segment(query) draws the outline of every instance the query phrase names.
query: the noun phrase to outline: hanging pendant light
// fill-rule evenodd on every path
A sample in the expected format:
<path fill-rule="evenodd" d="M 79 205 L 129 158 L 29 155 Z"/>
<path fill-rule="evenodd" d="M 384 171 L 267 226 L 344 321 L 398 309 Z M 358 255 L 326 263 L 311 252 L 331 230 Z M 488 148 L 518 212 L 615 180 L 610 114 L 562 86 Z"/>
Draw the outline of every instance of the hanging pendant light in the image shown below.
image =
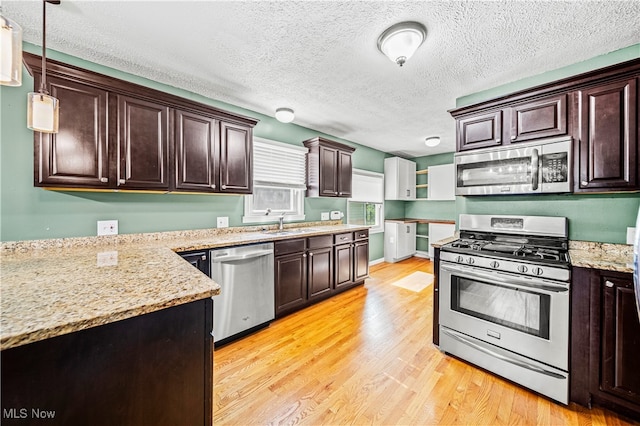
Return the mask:
<path fill-rule="evenodd" d="M 20 86 L 22 82 L 22 30 L 20 26 L 4 16 L 0 15 L 0 84 L 10 86 Z"/>
<path fill-rule="evenodd" d="M 43 34 L 42 73 L 42 77 L 39 92 L 28 92 L 28 100 L 27 123 L 28 128 L 37 131 L 44 133 L 58 133 L 59 106 L 59 102 L 57 98 L 50 96 L 46 88 L 46 3 L 60 4 L 60 0 L 43 0 Z"/>
<path fill-rule="evenodd" d="M 378 39 L 377 45 L 379 50 L 384 54 L 392 61 L 402 67 L 405 62 L 413 55 L 418 48 L 425 40 L 427 31 L 425 26 L 418 22 L 409 21 L 395 24 L 383 32 Z"/>

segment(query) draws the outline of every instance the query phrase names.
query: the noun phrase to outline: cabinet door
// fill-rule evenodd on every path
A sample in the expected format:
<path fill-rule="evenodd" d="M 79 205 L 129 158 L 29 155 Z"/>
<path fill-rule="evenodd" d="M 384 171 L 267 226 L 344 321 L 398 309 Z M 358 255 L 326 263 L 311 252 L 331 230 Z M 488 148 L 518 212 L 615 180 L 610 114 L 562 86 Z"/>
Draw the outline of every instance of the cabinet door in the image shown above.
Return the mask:
<path fill-rule="evenodd" d="M 219 175 L 219 191 L 223 192 L 239 194 L 251 194 L 253 181 L 252 176 L 252 127 L 222 122 L 220 126 L 220 152 Z"/>
<path fill-rule="evenodd" d="M 306 286 L 306 254 L 302 253 L 298 253 L 290 255 L 275 257 L 275 286 L 276 308 L 276 316 L 305 304 L 307 299 Z"/>
<path fill-rule="evenodd" d="M 123 188 L 168 190 L 169 186 L 168 166 L 169 162 L 169 108 L 161 104 L 122 95 L 116 95 L 117 103 L 117 118 L 119 132 L 117 136 L 117 143 L 119 158 L 117 164 L 117 186 Z"/>
<path fill-rule="evenodd" d="M 457 150 L 462 151 L 472 149 L 496 146 L 502 144 L 502 111 L 495 111 L 493 112 L 462 118 L 457 120 Z"/>
<path fill-rule="evenodd" d="M 209 117 L 178 110 L 175 113 L 175 125 L 176 177 L 175 188 L 179 190 L 191 190 L 203 192 L 213 192 L 216 188 L 215 177 L 216 137 L 216 120 Z"/>
<path fill-rule="evenodd" d="M 338 195 L 338 151 L 334 148 L 323 146 L 319 146 L 319 188 L 320 196 L 334 197 Z"/>
<path fill-rule="evenodd" d="M 428 169 L 428 200 L 455 200 L 455 189 L 456 181 L 454 164 L 443 164 L 445 165 L 430 166 Z"/>
<path fill-rule="evenodd" d="M 347 198 L 351 197 L 352 193 L 352 157 L 351 153 L 342 151 L 337 151 L 337 158 L 338 166 L 337 170 L 338 178 L 338 196 L 341 197 Z"/>
<path fill-rule="evenodd" d="M 343 244 L 335 247 L 335 288 L 338 289 L 350 286 L 352 284 L 353 270 L 353 255 L 352 244 Z"/>
<path fill-rule="evenodd" d="M 368 277 L 369 273 L 369 244 L 368 240 L 364 240 L 358 241 L 354 244 L 353 252 L 354 251 L 354 275 L 353 279 L 355 283 L 363 280 Z"/>
<path fill-rule="evenodd" d="M 605 275 L 602 278 L 603 299 L 602 316 L 601 388 L 604 391 L 622 398 L 640 406 L 640 323 L 637 312 L 632 278 L 624 279 L 609 277 Z"/>
<path fill-rule="evenodd" d="M 432 244 L 437 242 L 443 239 L 453 236 L 455 232 L 455 224 L 443 224 L 431 223 L 428 225 L 429 231 L 429 256 L 432 260 L 434 257 L 434 248 Z"/>
<path fill-rule="evenodd" d="M 519 142 L 548 137 L 559 136 L 567 134 L 567 95 L 563 94 L 510 107 L 511 123 L 511 127 L 510 138 L 511 142 Z"/>
<path fill-rule="evenodd" d="M 53 134 L 34 132 L 35 151 L 34 166 L 34 182 L 36 186 L 106 187 L 110 186 L 109 177 L 109 161 L 107 125 L 108 95 L 106 91 L 93 87 L 63 79 L 51 77 L 48 80 L 48 89 L 52 96 L 57 97 L 63 106 L 60 110 L 59 123 L 59 133 Z M 39 85 L 40 76 L 36 74 L 36 85 Z"/>
<path fill-rule="evenodd" d="M 331 293 L 333 277 L 332 247 L 325 247 L 327 248 L 316 249 L 308 251 L 308 291 L 310 300 L 322 297 Z"/>
<path fill-rule="evenodd" d="M 636 110 L 637 100 L 637 89 L 636 78 L 581 90 L 576 93 L 581 125 L 578 146 L 578 167 L 576 191 L 587 190 L 633 190 L 638 188 L 638 143 Z"/>
<path fill-rule="evenodd" d="M 402 223 L 404 224 L 399 224 L 397 240 L 398 240 L 397 247 L 397 258 L 400 259 L 412 256 L 416 253 L 416 223 Z"/>

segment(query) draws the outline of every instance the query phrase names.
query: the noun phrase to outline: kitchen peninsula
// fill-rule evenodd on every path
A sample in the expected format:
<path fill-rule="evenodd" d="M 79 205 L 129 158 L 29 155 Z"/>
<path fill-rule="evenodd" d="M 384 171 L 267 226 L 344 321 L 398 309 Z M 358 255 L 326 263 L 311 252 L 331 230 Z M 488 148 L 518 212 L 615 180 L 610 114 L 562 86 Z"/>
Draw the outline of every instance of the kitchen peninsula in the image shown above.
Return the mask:
<path fill-rule="evenodd" d="M 16 242 L 2 243 L 1 326 L 3 424 L 20 423 L 43 410 L 54 414 L 53 424 L 212 424 L 212 372 L 213 360 L 212 315 L 213 305 L 211 297 L 219 293 L 219 285 L 182 259 L 176 252 L 228 246 L 361 229 L 335 221 L 296 230 L 291 236 L 266 233 L 256 227 L 218 229 Z"/>

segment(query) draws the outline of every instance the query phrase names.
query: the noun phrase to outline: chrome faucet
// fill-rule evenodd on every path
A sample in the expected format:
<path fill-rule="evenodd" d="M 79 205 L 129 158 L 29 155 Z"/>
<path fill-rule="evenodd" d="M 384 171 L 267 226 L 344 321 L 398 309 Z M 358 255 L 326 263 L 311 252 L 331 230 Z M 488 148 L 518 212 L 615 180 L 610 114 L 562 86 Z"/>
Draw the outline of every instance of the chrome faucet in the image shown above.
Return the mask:
<path fill-rule="evenodd" d="M 282 231 L 283 229 L 283 225 L 284 217 L 286 213 L 284 211 L 279 217 L 279 230 Z"/>

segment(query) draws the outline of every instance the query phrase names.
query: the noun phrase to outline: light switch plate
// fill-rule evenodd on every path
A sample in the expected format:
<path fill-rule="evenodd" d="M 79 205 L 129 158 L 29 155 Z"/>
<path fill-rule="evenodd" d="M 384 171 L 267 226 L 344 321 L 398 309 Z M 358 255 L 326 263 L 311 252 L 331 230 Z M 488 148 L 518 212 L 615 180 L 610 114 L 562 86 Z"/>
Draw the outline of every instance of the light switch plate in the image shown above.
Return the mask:
<path fill-rule="evenodd" d="M 118 235 L 118 220 L 107 220 L 105 221 L 97 221 L 97 236 L 112 235 Z"/>
<path fill-rule="evenodd" d="M 329 212 L 322 212 L 321 215 L 321 220 L 329 220 L 330 216 Z"/>
<path fill-rule="evenodd" d="M 228 217 L 217 217 L 217 228 L 226 228 L 229 226 L 229 222 Z"/>
<path fill-rule="evenodd" d="M 627 227 L 627 232 L 626 243 L 632 245 L 634 244 L 635 240 L 635 236 L 637 231 L 635 227 Z"/>

